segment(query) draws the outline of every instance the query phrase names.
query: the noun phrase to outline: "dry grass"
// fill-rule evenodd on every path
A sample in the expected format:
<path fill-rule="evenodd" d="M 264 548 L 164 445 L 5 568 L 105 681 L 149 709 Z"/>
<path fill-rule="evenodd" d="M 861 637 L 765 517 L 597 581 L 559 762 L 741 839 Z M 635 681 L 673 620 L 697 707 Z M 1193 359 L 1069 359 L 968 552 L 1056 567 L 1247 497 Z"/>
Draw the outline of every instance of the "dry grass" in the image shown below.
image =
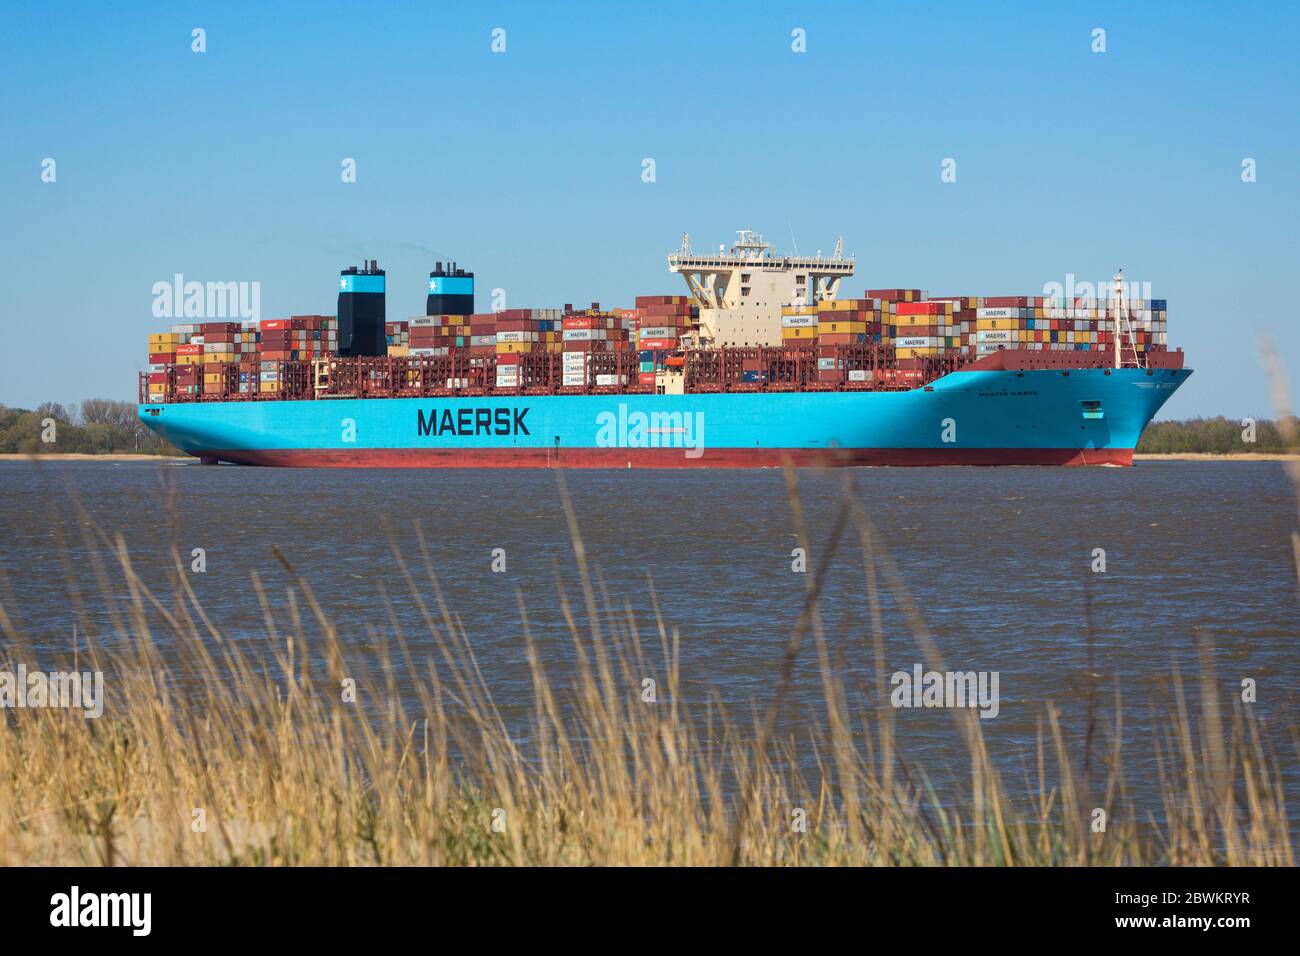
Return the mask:
<path fill-rule="evenodd" d="M 508 728 L 420 539 L 419 559 L 409 564 L 395 545 L 393 555 L 437 654 L 416 660 L 389 604 L 390 642 L 379 642 L 377 669 L 355 659 L 305 580 L 280 556 L 295 583 L 279 596 L 252 579 L 264 616 L 261 644 L 226 640 L 192 592 L 177 555 L 168 594 L 154 593 L 137 574 L 120 538 L 88 541 L 87 551 L 111 551 L 112 561 L 95 564 L 96 595 L 69 576 L 69 603 L 87 623 L 86 601 L 108 602 L 115 644 L 94 636 L 72 665 L 108 673 L 109 705 L 99 721 L 58 709 L 6 710 L 0 722 L 0 864 L 433 865 L 541 864 L 954 865 L 1294 864 L 1279 758 L 1248 708 L 1224 711 L 1206 648 L 1196 706 L 1178 675 L 1162 729 L 1152 742 L 1160 764 L 1160 813 L 1129 802 L 1119 722 L 1093 734 L 1091 702 L 1087 753 L 1071 753 L 1056 710 L 1044 710 L 1032 778 L 1014 799 L 992 761 L 974 710 L 952 711 L 967 757 L 965 793 L 941 802 L 920 769 L 897 752 L 886 686 L 884 595 L 890 594 L 929 669 L 944 670 L 941 655 L 900 574 L 848 484 L 830 538 L 811 548 L 793 472 L 790 494 L 800 543 L 821 558 L 809 571 L 805 604 L 780 661 L 773 661 L 774 699 L 751 727 L 736 723 L 716 701 L 697 714 L 680 705 L 679 642 L 649 593 L 656 629 L 643 636 L 630 609 L 617 609 L 591 569 L 564 483 L 560 482 L 581 588 L 560 596 L 576 659 L 576 680 L 562 691 L 549 678 L 521 595 L 518 606 L 533 682 L 531 729 L 522 737 Z M 861 553 L 866 618 L 857 622 L 875 669 L 874 703 L 841 682 L 822 617 L 819 589 L 837 549 L 851 541 Z M 815 780 L 797 772 L 795 741 L 777 739 L 775 729 L 795 661 L 810 652 L 820 664 L 826 717 L 804 746 L 817 747 Z M 36 658 L 1 600 L 0 627 L 10 665 Z M 397 668 L 415 675 L 417 700 L 398 701 Z M 1087 763 L 1105 769 L 1105 790 L 1089 792 Z M 355 676 L 360 703 L 343 703 L 339 687 Z M 657 681 L 657 704 L 640 699 L 645 676 Z M 1105 833 L 1091 830 L 1096 807 L 1108 813 Z M 806 833 L 792 827 L 796 807 L 807 812 Z M 205 812 L 202 833 L 193 828 L 195 808 Z"/>

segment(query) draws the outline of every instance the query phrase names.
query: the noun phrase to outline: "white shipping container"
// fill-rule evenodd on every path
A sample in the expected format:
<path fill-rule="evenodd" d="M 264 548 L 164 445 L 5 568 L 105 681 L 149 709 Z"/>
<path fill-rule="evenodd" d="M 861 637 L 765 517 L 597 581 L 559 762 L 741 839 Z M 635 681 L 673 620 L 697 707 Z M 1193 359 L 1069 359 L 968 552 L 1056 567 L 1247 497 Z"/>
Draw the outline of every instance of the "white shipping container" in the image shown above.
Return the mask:
<path fill-rule="evenodd" d="M 978 309 L 976 315 L 977 319 L 1000 318 L 1018 318 L 1022 317 L 1023 310 L 1019 308 L 1003 307 L 995 307 L 993 308 L 982 308 Z"/>
<path fill-rule="evenodd" d="M 495 335 L 478 335 L 470 337 L 470 346 L 476 346 L 495 345 L 497 340 Z"/>
<path fill-rule="evenodd" d="M 523 331 L 501 331 L 496 333 L 496 342 L 500 344 L 521 343 L 535 341 L 533 334 Z"/>
<path fill-rule="evenodd" d="M 639 330 L 639 334 L 642 338 L 653 339 L 677 339 L 679 330 L 677 327 L 647 327 Z"/>
<path fill-rule="evenodd" d="M 1013 341 L 1012 330 L 981 330 L 977 332 L 977 343 L 1008 343 Z"/>
<path fill-rule="evenodd" d="M 586 384 L 586 374 L 581 372 L 575 373 L 565 371 L 562 377 L 562 384 L 565 386 L 581 386 Z"/>
<path fill-rule="evenodd" d="M 864 381 L 868 381 L 870 373 L 868 370 L 848 370 L 848 380 L 857 382 Z"/>
<path fill-rule="evenodd" d="M 592 341 L 599 338 L 603 338 L 603 330 L 585 329 L 565 329 L 562 333 L 562 341 Z M 598 332 L 602 333 L 598 336 Z"/>
<path fill-rule="evenodd" d="M 598 374 L 596 377 L 596 386 L 615 386 L 619 384 L 619 376 L 616 374 Z"/>
<path fill-rule="evenodd" d="M 782 326 L 788 328 L 796 328 L 815 327 L 818 323 L 818 315 L 787 315 L 782 317 Z"/>
<path fill-rule="evenodd" d="M 895 345 L 900 348 L 931 348 L 938 347 L 939 342 L 938 337 L 922 336 L 911 336 L 897 339 Z"/>

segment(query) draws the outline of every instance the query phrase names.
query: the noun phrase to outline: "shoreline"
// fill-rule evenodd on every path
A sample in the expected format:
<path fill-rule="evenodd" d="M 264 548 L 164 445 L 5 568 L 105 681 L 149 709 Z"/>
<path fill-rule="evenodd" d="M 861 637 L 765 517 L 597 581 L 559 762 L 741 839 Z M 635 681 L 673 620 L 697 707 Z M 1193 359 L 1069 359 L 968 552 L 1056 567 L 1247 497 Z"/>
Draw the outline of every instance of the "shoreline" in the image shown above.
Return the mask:
<path fill-rule="evenodd" d="M 0 457 L 0 461 L 19 461 L 38 462 L 43 460 L 60 461 L 110 461 L 114 462 L 131 461 L 175 461 L 193 460 L 188 456 L 179 456 L 127 453 L 2 453 Z"/>
<path fill-rule="evenodd" d="M 1278 462 L 1300 461 L 1300 454 L 1278 453 L 1213 453 L 1180 452 L 1176 453 L 1135 453 L 1133 457 L 1134 461 L 1272 461 Z"/>

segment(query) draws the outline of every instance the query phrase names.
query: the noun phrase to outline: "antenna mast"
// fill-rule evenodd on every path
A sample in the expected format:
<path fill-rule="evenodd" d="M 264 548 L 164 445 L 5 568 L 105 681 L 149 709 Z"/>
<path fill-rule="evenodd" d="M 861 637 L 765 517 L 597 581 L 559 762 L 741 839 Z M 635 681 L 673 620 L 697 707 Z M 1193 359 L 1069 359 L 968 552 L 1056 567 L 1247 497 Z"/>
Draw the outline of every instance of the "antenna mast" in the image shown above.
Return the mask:
<path fill-rule="evenodd" d="M 1118 369 L 1123 367 L 1123 339 L 1126 332 L 1133 355 L 1134 367 L 1142 367 L 1137 351 L 1131 322 L 1128 313 L 1126 291 L 1122 267 L 1113 278 L 1116 301 L 1113 311 L 1115 319 L 1114 340 L 1114 367 Z"/>

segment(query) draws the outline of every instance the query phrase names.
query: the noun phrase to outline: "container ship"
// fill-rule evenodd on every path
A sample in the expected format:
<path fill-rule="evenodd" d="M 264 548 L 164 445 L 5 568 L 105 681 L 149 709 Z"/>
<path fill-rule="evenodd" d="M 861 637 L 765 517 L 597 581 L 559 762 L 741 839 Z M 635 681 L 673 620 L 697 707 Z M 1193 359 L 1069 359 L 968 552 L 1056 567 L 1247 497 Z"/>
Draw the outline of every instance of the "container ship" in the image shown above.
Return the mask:
<path fill-rule="evenodd" d="M 476 313 L 473 272 L 439 261 L 429 276 L 424 314 L 391 323 L 386 316 L 386 273 L 371 259 L 339 275 L 337 313 L 245 322 L 193 322 L 149 336 L 149 365 L 139 378 L 141 420 L 168 441 L 206 463 L 320 467 L 756 467 L 792 465 L 1130 465 L 1142 430 L 1189 374 L 1181 350 L 1169 350 L 1165 301 L 1127 298 L 1122 271 L 1105 294 L 1094 298 L 933 296 L 919 289 L 868 289 L 858 299 L 839 296 L 856 265 L 839 241 L 830 256 L 785 256 L 747 229 L 729 249 L 697 254 L 685 236 L 667 267 L 686 280 L 687 294 L 636 296 L 633 308 L 508 309 Z"/>

